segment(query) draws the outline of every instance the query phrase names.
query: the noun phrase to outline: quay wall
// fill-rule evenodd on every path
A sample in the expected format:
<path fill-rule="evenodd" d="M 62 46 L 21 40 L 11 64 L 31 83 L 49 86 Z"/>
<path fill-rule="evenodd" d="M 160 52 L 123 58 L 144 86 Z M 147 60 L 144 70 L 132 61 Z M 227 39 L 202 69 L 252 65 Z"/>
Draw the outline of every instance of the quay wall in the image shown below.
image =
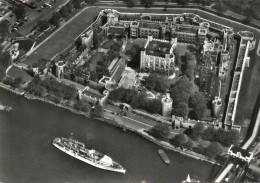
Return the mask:
<path fill-rule="evenodd" d="M 177 147 L 175 147 L 166 142 L 162 141 L 160 141 L 156 139 L 144 132 L 144 129 L 138 129 L 132 128 L 128 126 L 120 124 L 115 121 L 111 120 L 107 118 L 94 118 L 98 120 L 120 128 L 128 130 L 136 133 L 150 141 L 165 149 L 177 152 L 183 155 L 199 160 L 211 163 L 211 164 L 215 164 L 219 165 L 216 161 L 205 156 L 194 152 L 189 150 L 184 151 Z M 58 107 L 69 110 L 74 113 L 83 115 L 90 118 L 90 116 L 88 113 L 76 110 L 71 107 L 65 106 L 61 104 L 58 104 L 47 99 L 45 99 L 41 97 L 38 97 L 27 93 L 23 95 L 25 96 L 24 97 L 30 100 L 37 100 L 43 102 L 48 103 L 57 107 Z"/>
<path fill-rule="evenodd" d="M 17 95 L 22 95 L 26 92 L 22 91 L 18 91 L 13 89 L 8 85 L 6 85 L 0 82 L 0 88 L 2 88 L 13 93 Z"/>

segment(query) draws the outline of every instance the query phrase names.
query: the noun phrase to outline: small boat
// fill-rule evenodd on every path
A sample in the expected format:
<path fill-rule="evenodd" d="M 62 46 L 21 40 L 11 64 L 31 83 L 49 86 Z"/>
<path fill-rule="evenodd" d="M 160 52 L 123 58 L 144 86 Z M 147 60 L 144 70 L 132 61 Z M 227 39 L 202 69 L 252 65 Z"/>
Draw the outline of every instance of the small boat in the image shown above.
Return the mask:
<path fill-rule="evenodd" d="M 5 111 L 8 112 L 12 111 L 12 106 L 5 106 Z"/>
<path fill-rule="evenodd" d="M 159 149 L 158 152 L 163 161 L 167 164 L 170 164 L 170 160 L 166 154 L 163 150 Z"/>
<path fill-rule="evenodd" d="M 0 104 L 0 110 L 7 112 L 8 112 L 12 111 L 12 107 L 11 106 L 7 106 Z"/>

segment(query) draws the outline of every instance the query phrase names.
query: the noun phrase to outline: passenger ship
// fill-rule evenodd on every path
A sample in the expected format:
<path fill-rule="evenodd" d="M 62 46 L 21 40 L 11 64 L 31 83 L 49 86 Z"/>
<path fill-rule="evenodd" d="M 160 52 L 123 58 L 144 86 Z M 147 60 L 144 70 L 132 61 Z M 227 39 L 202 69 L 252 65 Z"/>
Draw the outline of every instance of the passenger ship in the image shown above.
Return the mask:
<path fill-rule="evenodd" d="M 101 153 L 93 149 L 89 149 L 85 147 L 85 144 L 76 140 L 69 138 L 70 139 L 64 138 L 55 138 L 53 141 L 53 145 L 60 150 L 73 157 L 84 162 L 96 167 L 102 169 L 113 171 L 125 174 L 126 173 L 126 169 L 124 169 L 121 165 L 114 161 L 108 156 Z"/>

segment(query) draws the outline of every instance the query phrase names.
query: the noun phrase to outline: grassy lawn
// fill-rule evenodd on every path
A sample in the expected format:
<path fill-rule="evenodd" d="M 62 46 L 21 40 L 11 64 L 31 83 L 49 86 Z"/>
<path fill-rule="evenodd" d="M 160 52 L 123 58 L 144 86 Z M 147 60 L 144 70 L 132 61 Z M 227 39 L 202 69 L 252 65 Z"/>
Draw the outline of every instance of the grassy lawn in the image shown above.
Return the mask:
<path fill-rule="evenodd" d="M 27 72 L 17 68 L 13 67 L 12 68 L 8 70 L 7 76 L 11 77 L 12 78 L 16 78 L 20 77 L 22 78 L 22 82 L 25 83 L 26 83 L 32 80 L 32 78 Z"/>

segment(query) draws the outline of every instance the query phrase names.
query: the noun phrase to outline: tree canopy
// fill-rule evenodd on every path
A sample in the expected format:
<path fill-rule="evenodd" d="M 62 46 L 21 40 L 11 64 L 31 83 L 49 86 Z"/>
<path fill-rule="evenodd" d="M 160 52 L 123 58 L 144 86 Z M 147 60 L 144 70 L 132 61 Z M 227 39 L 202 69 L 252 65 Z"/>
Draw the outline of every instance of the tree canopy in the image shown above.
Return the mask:
<path fill-rule="evenodd" d="M 10 24 L 7 20 L 2 20 L 0 23 L 0 37 L 6 37 L 8 35 L 8 31 Z"/>
<path fill-rule="evenodd" d="M 69 14 L 70 14 L 68 9 L 67 6 L 61 6 L 63 7 L 59 10 L 61 11 L 59 11 L 63 18 L 65 18 L 69 16 Z"/>
<path fill-rule="evenodd" d="M 184 103 L 188 104 L 189 100 L 189 98 L 194 92 L 198 91 L 198 88 L 193 81 L 190 81 L 186 76 L 182 76 L 171 88 L 170 91 L 171 96 L 173 100 L 173 105 L 178 105 L 180 103 Z"/>
<path fill-rule="evenodd" d="M 184 74 L 191 80 L 195 79 L 194 78 L 194 72 L 196 65 L 196 59 L 194 54 L 186 52 L 185 55 L 185 70 Z"/>
<path fill-rule="evenodd" d="M 204 132 L 204 125 L 201 123 L 199 122 L 194 125 L 194 126 L 191 130 L 189 134 L 186 135 L 189 135 L 193 140 L 197 140 L 201 137 L 203 130 Z"/>
<path fill-rule="evenodd" d="M 154 0 L 140 0 L 141 5 L 146 7 L 147 8 L 151 7 L 152 5 L 153 7 Z"/>
<path fill-rule="evenodd" d="M 155 73 L 150 74 L 148 77 L 145 78 L 144 84 L 147 89 L 152 90 L 153 90 L 164 93 L 165 91 L 166 93 L 166 88 L 167 88 L 166 84 L 166 80 L 165 76 L 162 76 Z"/>
<path fill-rule="evenodd" d="M 26 14 L 25 8 L 21 5 L 18 5 L 17 7 L 16 5 L 13 11 L 13 12 L 17 19 L 24 19 Z"/>
<path fill-rule="evenodd" d="M 145 94 L 143 93 L 138 94 L 138 92 L 134 90 L 121 88 L 119 88 L 110 92 L 109 97 L 110 100 L 124 102 L 122 103 L 127 103 L 133 107 L 133 108 L 137 108 L 146 110 L 147 112 L 154 113 L 160 113 L 161 111 L 162 106 L 161 101 L 160 99 L 147 99 Z"/>
<path fill-rule="evenodd" d="M 54 12 L 52 15 L 51 20 L 50 18 L 50 23 L 53 25 L 58 26 L 60 24 L 60 20 L 62 17 L 60 13 L 58 12 Z"/>
<path fill-rule="evenodd" d="M 98 117 L 102 117 L 103 115 L 103 109 L 101 105 L 97 104 L 96 106 L 95 104 L 95 107 L 91 109 L 90 114 L 91 117 L 96 117 L 94 118 Z"/>
<path fill-rule="evenodd" d="M 148 133 L 156 138 L 158 138 L 160 140 L 167 140 L 170 133 L 169 128 L 169 127 L 163 124 L 158 124 L 156 125 L 150 129 Z"/>
<path fill-rule="evenodd" d="M 185 135 L 181 133 L 179 134 L 178 134 L 174 137 L 169 140 L 171 144 L 176 145 L 174 146 L 182 147 L 182 145 L 186 143 L 188 140 L 186 136 L 187 135 Z"/>
<path fill-rule="evenodd" d="M 205 155 L 211 158 L 216 158 L 214 157 L 221 154 L 223 150 L 222 146 L 218 143 L 216 142 L 211 142 L 209 146 L 205 148 Z"/>
<path fill-rule="evenodd" d="M 123 0 L 123 1 L 126 5 L 128 7 L 134 7 L 134 6 L 136 2 L 135 0 Z"/>
<path fill-rule="evenodd" d="M 40 20 L 37 24 L 38 29 L 41 31 L 43 31 L 49 28 L 49 23 L 46 21 Z"/>
<path fill-rule="evenodd" d="M 187 116 L 189 113 L 188 105 L 185 103 L 180 103 L 172 109 L 172 114 L 176 116 L 184 117 L 188 117 Z"/>

